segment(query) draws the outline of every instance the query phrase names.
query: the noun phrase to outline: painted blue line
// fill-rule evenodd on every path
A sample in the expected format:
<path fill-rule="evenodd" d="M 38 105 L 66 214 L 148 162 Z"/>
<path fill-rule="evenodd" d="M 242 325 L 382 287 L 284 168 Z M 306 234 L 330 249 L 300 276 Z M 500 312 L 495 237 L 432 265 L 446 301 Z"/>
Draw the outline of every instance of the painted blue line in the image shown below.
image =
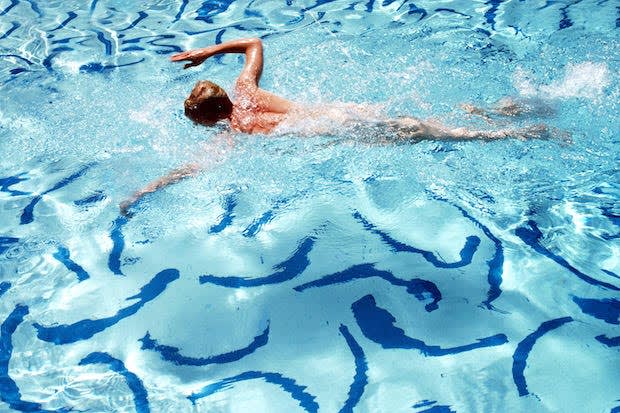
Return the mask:
<path fill-rule="evenodd" d="M 582 312 L 611 324 L 620 324 L 620 301 L 613 299 L 590 299 L 577 297 L 573 297 L 573 301 L 579 306 Z"/>
<path fill-rule="evenodd" d="M 14 54 L 0 54 L 0 57 L 11 57 L 16 58 L 28 64 L 29 65 L 33 65 L 34 63 L 27 59 L 21 56 Z M 20 175 L 22 175 L 21 173 Z"/>
<path fill-rule="evenodd" d="M 184 12 L 186 7 L 189 2 L 189 0 L 182 0 L 179 10 L 175 16 L 173 23 L 174 23 L 180 20 Z"/>
<path fill-rule="evenodd" d="M 448 348 L 441 348 L 440 346 L 428 345 L 421 340 L 406 336 L 403 330 L 393 325 L 396 321 L 394 316 L 386 310 L 377 306 L 373 295 L 367 295 L 353 303 L 351 307 L 355 318 L 361 330 L 365 337 L 387 349 L 416 349 L 426 356 L 437 357 L 465 352 L 485 347 L 498 346 L 509 342 L 505 334 L 498 334 L 477 340 L 477 342 L 460 346 Z"/>
<path fill-rule="evenodd" d="M 2 178 L 0 178 L 0 192 L 7 192 L 10 196 L 14 196 L 29 195 L 29 192 L 18 191 L 10 189 L 10 187 L 19 183 L 20 182 L 28 180 L 28 178 L 21 178 L 26 173 L 21 173 L 16 175 Z"/>
<path fill-rule="evenodd" d="M 12 237 L 8 237 L 0 236 L 0 254 L 8 250 L 11 246 L 19 241 L 19 238 Z"/>
<path fill-rule="evenodd" d="M 152 350 L 158 352 L 163 360 L 170 361 L 177 365 L 192 366 L 203 366 L 213 364 L 222 364 L 237 361 L 253 353 L 259 348 L 264 346 L 268 343 L 269 331 L 269 324 L 262 333 L 255 337 L 250 344 L 243 348 L 222 354 L 206 357 L 195 358 L 181 355 L 179 348 L 165 345 L 158 344 L 156 340 L 152 339 L 148 332 L 143 338 L 139 340 L 142 344 L 141 349 L 146 350 Z"/>
<path fill-rule="evenodd" d="M 275 215 L 273 210 L 269 210 L 256 220 L 251 223 L 242 233 L 243 236 L 248 237 L 253 237 L 259 232 L 262 227 L 272 221 Z"/>
<path fill-rule="evenodd" d="M 278 270 L 271 274 L 264 277 L 256 278 L 251 278 L 236 276 L 221 277 L 212 275 L 203 275 L 199 277 L 200 284 L 208 283 L 222 286 L 230 288 L 249 287 L 253 287 L 284 282 L 292 279 L 301 274 L 307 267 L 310 263 L 308 256 L 312 249 L 315 241 L 314 237 L 305 237 L 301 242 L 296 250 L 291 257 L 273 267 L 274 270 Z"/>
<path fill-rule="evenodd" d="M 74 272 L 77 276 L 79 283 L 90 278 L 89 274 L 84 270 L 81 266 L 70 259 L 70 251 L 66 247 L 62 246 L 58 246 L 57 251 L 53 255 L 54 258 L 60 262 L 70 271 Z"/>
<path fill-rule="evenodd" d="M 96 191 L 92 194 L 81 199 L 74 201 L 74 205 L 79 206 L 85 206 L 99 202 L 100 202 L 106 199 L 106 195 L 102 191 L 98 190 L 99 191 Z"/>
<path fill-rule="evenodd" d="M 9 375 L 9 365 L 13 349 L 12 336 L 25 317 L 29 312 L 28 306 L 23 305 L 17 305 L 5 320 L 0 327 L 0 399 L 7 404 L 12 409 L 24 412 L 33 412 L 46 413 L 52 411 L 42 409 L 41 404 L 22 400 L 20 391 L 16 383 Z M 55 411 L 58 412 L 67 412 L 71 410 L 64 408 Z"/>
<path fill-rule="evenodd" d="M 377 270 L 374 265 L 369 263 L 352 266 L 343 271 L 324 276 L 319 279 L 294 287 L 295 290 L 300 292 L 306 289 L 345 283 L 359 279 L 378 277 L 387 281 L 393 285 L 406 287 L 409 294 L 413 294 L 420 302 L 428 299 L 430 294 L 431 303 L 426 304 L 425 309 L 429 312 L 438 309 L 438 303 L 442 297 L 441 293 L 435 284 L 429 281 L 421 279 L 403 280 L 395 277 L 391 272 L 383 270 Z"/>
<path fill-rule="evenodd" d="M 42 195 L 36 195 L 31 201 L 28 205 L 24 208 L 20 217 L 20 225 L 24 225 L 33 222 L 34 218 L 33 213 L 34 212 L 34 208 L 38 202 L 42 199 Z"/>
<path fill-rule="evenodd" d="M 285 377 L 278 373 L 254 371 L 247 371 L 236 376 L 230 377 L 203 387 L 199 392 L 190 394 L 187 398 L 195 405 L 197 400 L 208 396 L 231 387 L 231 385 L 238 382 L 262 378 L 268 383 L 276 384 L 285 391 L 290 394 L 292 398 L 298 401 L 300 406 L 308 413 L 314 413 L 318 412 L 319 406 L 315 401 L 315 397 L 305 391 L 306 387 L 301 385 L 297 384 L 295 380 Z"/>
<path fill-rule="evenodd" d="M 21 27 L 20 23 L 14 21 L 12 22 L 11 23 L 11 28 L 8 29 L 4 34 L 0 36 L 0 40 L 4 39 L 10 36 L 14 31 L 20 27 Z"/>
<path fill-rule="evenodd" d="M 518 390 L 519 396 L 524 396 L 529 394 L 524 374 L 527 363 L 527 359 L 535 344 L 538 339 L 548 332 L 558 328 L 567 323 L 573 321 L 573 317 L 563 317 L 544 322 L 532 333 L 519 343 L 513 355 L 513 363 L 512 370 L 513 380 Z"/>
<path fill-rule="evenodd" d="M 486 2 L 485 1 L 485 5 L 490 5 L 491 7 L 485 12 L 484 16 L 487 23 L 490 24 L 492 29 L 495 30 L 495 25 L 496 21 L 495 20 L 499 7 L 503 1 L 504 0 L 490 0 Z"/>
<path fill-rule="evenodd" d="M 179 272 L 175 269 L 166 269 L 157 274 L 145 285 L 140 289 L 140 293 L 126 299 L 131 300 L 138 299 L 139 301 L 118 311 L 114 316 L 95 320 L 85 319 L 69 325 L 56 325 L 49 327 L 43 326 L 37 323 L 33 324 L 37 331 L 37 337 L 42 340 L 56 344 L 66 344 L 88 339 L 92 337 L 96 334 L 116 324 L 122 320 L 135 314 L 147 303 L 155 299 L 162 293 L 171 282 L 179 278 Z"/>
<path fill-rule="evenodd" d="M 92 16 L 96 8 L 98 1 L 99 0 L 92 0 L 92 1 L 89 8 L 89 14 Z"/>
<path fill-rule="evenodd" d="M 128 217 L 120 216 L 113 221 L 110 233 L 110 237 L 113 243 L 113 246 L 108 258 L 108 267 L 115 275 L 123 275 L 121 268 L 121 256 L 125 245 L 123 232 L 122 231 L 123 227 L 129 222 Z"/>
<path fill-rule="evenodd" d="M 36 2 L 37 1 L 31 0 L 27 0 L 30 5 L 32 10 L 36 13 L 37 13 L 38 17 L 42 17 L 43 15 Z"/>
<path fill-rule="evenodd" d="M 486 300 L 482 302 L 482 305 L 491 310 L 494 309 L 492 302 L 499 298 L 502 292 L 501 287 L 503 280 L 504 251 L 502 242 L 492 233 L 488 227 L 484 225 L 470 214 L 462 207 L 432 192 L 428 192 L 432 198 L 438 201 L 447 203 L 460 211 L 464 218 L 470 221 L 484 233 L 484 235 L 492 241 L 495 247 L 495 253 L 487 262 L 488 267 L 487 280 L 489 287 Z"/>
<path fill-rule="evenodd" d="M 234 210 L 237 205 L 238 201 L 238 192 L 234 192 L 227 195 L 224 199 L 223 205 L 224 213 L 219 217 L 220 221 L 212 226 L 208 231 L 208 233 L 219 233 L 232 224 L 233 218 L 235 217 Z"/>
<path fill-rule="evenodd" d="M 103 32 L 96 30 L 95 29 L 96 36 L 99 41 L 104 44 L 105 50 L 105 54 L 107 55 L 111 55 L 112 53 L 112 42 L 106 38 Z"/>
<path fill-rule="evenodd" d="M 225 12 L 235 0 L 218 0 L 214 1 L 210 0 L 208 1 L 204 1 L 201 5 L 196 11 L 196 15 L 195 20 L 200 20 L 206 23 L 213 23 L 212 17 L 220 14 Z"/>
<path fill-rule="evenodd" d="M 129 26 L 123 29 L 119 30 L 119 32 L 120 32 L 132 29 L 133 28 L 141 21 L 145 19 L 148 15 L 147 13 L 143 11 L 139 11 L 138 14 L 138 18 L 131 23 L 130 24 Z"/>
<path fill-rule="evenodd" d="M 419 21 L 426 17 L 428 14 L 426 10 L 412 3 L 408 4 L 409 9 L 407 13 L 409 15 L 417 14 L 420 15 L 420 16 L 418 20 Z"/>
<path fill-rule="evenodd" d="M 11 283 L 6 281 L 4 281 L 0 283 L 0 297 L 6 293 L 10 288 L 11 287 Z"/>
<path fill-rule="evenodd" d="M 150 411 L 148 400 L 148 394 L 141 380 L 138 376 L 127 369 L 122 361 L 113 357 L 107 353 L 101 352 L 92 352 L 80 361 L 78 365 L 101 364 L 107 364 L 111 370 L 118 373 L 124 377 L 130 390 L 131 390 L 134 396 L 134 403 L 137 413 L 149 413 Z"/>
<path fill-rule="evenodd" d="M 419 254 L 428 262 L 438 268 L 459 268 L 470 264 L 473 256 L 477 249 L 480 243 L 480 239 L 475 236 L 471 236 L 467 237 L 465 245 L 460 252 L 460 261 L 452 263 L 447 263 L 436 258 L 432 252 L 413 247 L 395 240 L 384 232 L 376 228 L 375 225 L 366 220 L 357 210 L 352 216 L 357 220 L 362 223 L 365 229 L 370 232 L 380 236 L 383 242 L 390 246 L 394 252 L 409 252 Z"/>
<path fill-rule="evenodd" d="M 56 31 L 63 28 L 71 21 L 77 17 L 77 14 L 74 12 L 68 12 L 68 17 L 62 22 L 61 22 L 59 26 L 55 28 L 50 30 L 50 32 Z"/>
<path fill-rule="evenodd" d="M 620 346 L 620 336 L 613 337 L 609 337 L 605 335 L 599 335 L 595 337 L 596 340 L 605 345 L 608 347 L 616 347 Z"/>
<path fill-rule="evenodd" d="M 365 387 L 368 383 L 368 379 L 367 375 L 368 367 L 365 355 L 362 348 L 350 333 L 347 327 L 341 324 L 339 330 L 346 340 L 347 344 L 353 355 L 355 360 L 355 373 L 354 378 L 349 390 L 347 399 L 344 405 L 340 410 L 340 413 L 352 413 L 354 408 L 360 401 L 364 391 Z"/>
<path fill-rule="evenodd" d="M 540 254 L 549 258 L 568 270 L 582 280 L 589 284 L 620 292 L 620 288 L 612 284 L 595 279 L 583 273 L 568 263 L 565 259 L 558 255 L 553 253 L 543 246 L 541 245 L 540 241 L 543 235 L 536 224 L 533 220 L 529 220 L 527 224 L 530 228 L 523 227 L 517 228 L 514 233 L 525 243 Z"/>
<path fill-rule="evenodd" d="M 6 15 L 10 10 L 19 4 L 19 0 L 11 0 L 10 3 L 4 10 L 0 11 L 0 16 Z"/>

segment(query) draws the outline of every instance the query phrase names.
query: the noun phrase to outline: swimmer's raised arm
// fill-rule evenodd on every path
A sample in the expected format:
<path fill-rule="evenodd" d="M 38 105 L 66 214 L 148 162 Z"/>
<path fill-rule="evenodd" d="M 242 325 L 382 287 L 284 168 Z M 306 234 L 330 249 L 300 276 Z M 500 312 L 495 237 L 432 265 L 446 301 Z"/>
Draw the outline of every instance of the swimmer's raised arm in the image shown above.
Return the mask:
<path fill-rule="evenodd" d="M 250 38 L 248 39 L 240 39 L 226 42 L 204 48 L 192 50 L 173 55 L 170 61 L 190 61 L 184 65 L 185 69 L 193 66 L 197 66 L 201 64 L 207 59 L 215 55 L 229 53 L 244 53 L 246 57 L 245 65 L 239 77 L 238 81 L 245 81 L 250 82 L 257 87 L 261 76 L 263 67 L 263 52 L 261 39 L 255 38 Z"/>

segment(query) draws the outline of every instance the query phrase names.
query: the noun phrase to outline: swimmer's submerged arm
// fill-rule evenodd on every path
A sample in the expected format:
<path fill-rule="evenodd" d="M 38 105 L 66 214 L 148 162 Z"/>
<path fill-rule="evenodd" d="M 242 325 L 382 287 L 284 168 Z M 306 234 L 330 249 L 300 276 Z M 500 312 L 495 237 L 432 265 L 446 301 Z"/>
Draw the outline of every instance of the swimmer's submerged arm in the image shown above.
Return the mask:
<path fill-rule="evenodd" d="M 239 81 L 243 80 L 252 82 L 254 85 L 258 85 L 262 72 L 263 66 L 263 52 L 261 39 L 256 38 L 251 38 L 247 39 L 239 39 L 208 47 L 184 52 L 171 56 L 171 61 L 188 61 L 191 63 L 186 63 L 184 68 L 201 65 L 208 58 L 215 55 L 229 53 L 244 53 L 246 58 L 245 65 L 239 77 Z"/>
<path fill-rule="evenodd" d="M 166 175 L 151 182 L 143 188 L 135 192 L 131 197 L 120 203 L 119 207 L 121 215 L 128 216 L 129 214 L 129 209 L 139 201 L 146 195 L 154 192 L 165 187 L 178 182 L 188 177 L 194 176 L 200 172 L 201 168 L 197 163 L 191 163 L 175 169 Z"/>

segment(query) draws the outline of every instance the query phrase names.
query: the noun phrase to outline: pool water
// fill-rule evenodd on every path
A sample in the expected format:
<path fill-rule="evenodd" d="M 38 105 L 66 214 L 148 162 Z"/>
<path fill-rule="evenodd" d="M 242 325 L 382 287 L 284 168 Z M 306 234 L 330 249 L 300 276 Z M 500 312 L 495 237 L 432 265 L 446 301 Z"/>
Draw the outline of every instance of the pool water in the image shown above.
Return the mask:
<path fill-rule="evenodd" d="M 614 1 L 318 1 L 183 1 L 162 2 L 0 0 L 0 411 L 183 412 L 620 412 L 620 316 L 619 41 L 620 11 Z M 341 129 L 324 135 L 232 136 L 232 149 L 218 138 L 218 130 L 195 126 L 183 116 L 182 102 L 196 80 L 209 78 L 230 91 L 244 59 L 236 55 L 220 56 L 186 72 L 168 60 L 172 53 L 241 37 L 261 37 L 266 48 L 262 87 L 295 101 L 320 107 L 337 101 L 374 105 L 387 115 L 432 118 L 451 125 L 486 129 L 547 123 L 557 133 L 549 139 L 457 142 L 426 141 L 408 145 L 373 145 Z M 459 109 L 460 102 L 486 106 L 506 96 L 545 101 L 553 114 L 502 119 L 494 126 Z M 206 167 L 202 174 L 145 197 L 130 220 L 119 215 L 118 204 L 135 191 L 171 169 L 197 159 Z M 569 131 L 572 143 L 560 138 L 557 131 Z"/>

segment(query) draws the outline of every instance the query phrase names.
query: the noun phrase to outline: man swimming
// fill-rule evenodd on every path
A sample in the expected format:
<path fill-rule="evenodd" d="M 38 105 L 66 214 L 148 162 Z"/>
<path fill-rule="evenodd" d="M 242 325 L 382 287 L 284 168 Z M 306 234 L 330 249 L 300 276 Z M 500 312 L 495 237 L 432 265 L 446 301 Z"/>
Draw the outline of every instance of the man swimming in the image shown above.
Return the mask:
<path fill-rule="evenodd" d="M 517 129 L 506 129 L 491 131 L 472 130 L 464 128 L 452 128 L 435 121 L 423 120 L 413 117 L 386 118 L 368 105 L 344 104 L 324 105 L 320 107 L 313 107 L 300 105 L 261 89 L 259 83 L 263 68 L 263 50 L 261 40 L 256 38 L 235 40 L 216 45 L 175 54 L 170 58 L 174 62 L 186 62 L 184 69 L 202 64 L 207 59 L 218 54 L 245 53 L 245 64 L 235 84 L 235 101 L 231 100 L 223 89 L 210 81 L 199 81 L 194 87 L 184 104 L 185 115 L 195 123 L 206 126 L 212 126 L 219 122 L 228 122 L 232 131 L 251 134 L 293 133 L 307 135 L 342 133 L 355 135 L 357 139 L 378 144 L 417 142 L 424 139 L 447 140 L 492 140 L 512 137 L 521 139 L 546 137 L 547 128 L 543 125 Z M 197 164 L 189 164 L 172 171 L 167 175 L 152 182 L 120 204 L 121 213 L 127 216 L 129 208 L 145 195 L 197 173 L 202 168 Z M 487 117 L 486 111 L 466 104 L 464 109 L 470 113 Z M 512 114 L 517 113 L 518 107 L 511 101 Z"/>

